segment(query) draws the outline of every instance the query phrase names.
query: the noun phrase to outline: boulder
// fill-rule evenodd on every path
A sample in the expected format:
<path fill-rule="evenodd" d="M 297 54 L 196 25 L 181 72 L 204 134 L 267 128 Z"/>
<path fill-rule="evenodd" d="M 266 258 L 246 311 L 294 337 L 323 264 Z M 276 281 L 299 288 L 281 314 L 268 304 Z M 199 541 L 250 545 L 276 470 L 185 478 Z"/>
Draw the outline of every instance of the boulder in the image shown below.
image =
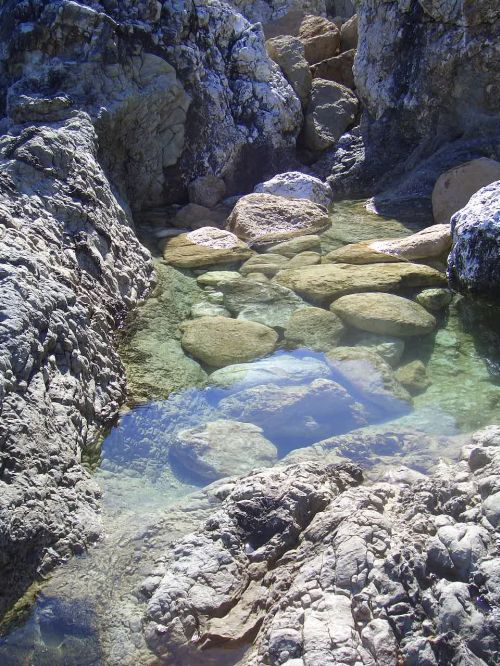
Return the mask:
<path fill-rule="evenodd" d="M 303 252 L 308 251 L 321 252 L 321 240 L 320 236 L 314 235 L 308 235 L 291 239 L 271 246 L 263 251 L 275 254 L 280 254 L 286 257 L 291 258 Z"/>
<path fill-rule="evenodd" d="M 316 152 L 323 151 L 335 144 L 338 140 L 354 122 L 358 111 L 358 99 L 350 89 L 338 83 L 317 78 L 313 80 L 310 101 L 307 107 L 303 135 L 304 145 L 310 150 Z"/>
<path fill-rule="evenodd" d="M 370 243 L 369 247 L 377 252 L 392 255 L 399 258 L 410 260 L 438 258 L 448 253 L 451 247 L 451 232 L 449 224 L 439 224 L 429 227 L 407 237 L 391 240 L 377 240 Z"/>
<path fill-rule="evenodd" d="M 434 219 L 437 224 L 448 224 L 455 213 L 466 206 L 472 196 L 479 190 L 495 181 L 500 180 L 500 162 L 483 157 L 468 162 L 455 167 L 444 173 L 437 179 L 432 195 L 432 203 Z"/>
<path fill-rule="evenodd" d="M 222 305 L 209 302 L 202 301 L 193 305 L 190 312 L 191 317 L 194 319 L 205 317 L 221 316 L 224 317 L 231 317 L 230 312 L 225 309 Z"/>
<path fill-rule="evenodd" d="M 428 334 L 436 327 L 436 319 L 420 305 L 408 299 L 391 294 L 377 293 L 364 293 L 362 294 L 353 294 L 341 297 L 332 304 L 331 308 L 345 323 L 362 330 L 383 335 L 391 335 L 403 337 Z"/>
<path fill-rule="evenodd" d="M 298 254 L 290 259 L 286 267 L 290 269 L 304 266 L 308 266 L 320 264 L 322 257 L 320 253 L 314 252 L 303 252 Z"/>
<path fill-rule="evenodd" d="M 405 343 L 401 338 L 385 335 L 381 335 L 364 331 L 355 331 L 349 333 L 349 344 L 356 346 L 370 349 L 377 353 L 382 358 L 392 367 L 397 367 L 403 355 L 405 348 Z"/>
<path fill-rule="evenodd" d="M 178 432 L 169 450 L 169 455 L 177 465 L 204 482 L 209 483 L 221 478 L 245 474 L 257 468 L 273 466 L 277 460 L 277 448 L 263 436 L 260 427 L 247 423 L 221 419 Z"/>
<path fill-rule="evenodd" d="M 319 179 L 313 176 L 299 172 L 286 172 L 275 176 L 269 180 L 256 186 L 253 192 L 270 194 L 287 198 L 296 199 L 305 199 L 326 207 L 332 203 L 332 192 L 330 187 Z"/>
<path fill-rule="evenodd" d="M 355 49 L 350 49 L 336 56 L 329 58 L 318 63 L 311 68 L 312 77 L 335 82 L 353 90 L 355 86 L 353 71 L 354 60 L 356 53 Z"/>
<path fill-rule="evenodd" d="M 227 228 L 243 240 L 252 243 L 270 243 L 310 233 L 315 234 L 325 230 L 331 224 L 325 208 L 309 201 L 296 199 L 288 199 L 284 197 L 267 194 L 260 194 L 254 193 L 242 197 L 237 203 L 228 219 Z"/>
<path fill-rule="evenodd" d="M 215 207 L 218 203 L 222 201 L 226 192 L 226 187 L 224 181 L 219 177 L 209 174 L 210 175 L 200 176 L 192 181 L 188 186 L 189 202 L 209 208 Z"/>
<path fill-rule="evenodd" d="M 377 291 L 386 292 L 411 287 L 438 286 L 446 284 L 446 278 L 444 274 L 426 265 L 406 263 L 397 263 L 360 265 L 344 264 L 324 264 L 289 270 L 285 269 L 278 272 L 274 279 L 278 283 L 291 289 L 310 302 L 321 305 L 330 304 L 334 299 L 347 294 L 370 291 Z"/>
<path fill-rule="evenodd" d="M 474 195 L 463 209 L 452 217 L 452 250 L 448 260 L 448 273 L 451 286 L 459 291 L 483 297 L 498 302 L 500 293 L 500 180 L 484 188 Z"/>
<path fill-rule="evenodd" d="M 340 32 L 335 24 L 325 18 L 318 16 L 309 15 L 304 18 L 299 30 L 299 37 L 304 46 L 305 59 L 311 65 L 336 55 L 339 51 L 340 45 Z"/>
<path fill-rule="evenodd" d="M 340 248 L 331 251 L 324 256 L 324 262 L 354 264 L 393 263 L 405 260 L 397 256 L 383 253 L 382 251 L 375 250 L 372 245 L 373 241 L 363 241 L 355 243 L 351 243 Z"/>
<path fill-rule="evenodd" d="M 241 274 L 237 271 L 208 271 L 197 277 L 197 284 L 202 287 L 218 287 L 225 284 L 239 280 L 242 278 Z"/>
<path fill-rule="evenodd" d="M 218 368 L 264 356 L 274 351 L 279 336 L 273 329 L 255 322 L 230 319 L 225 317 L 203 317 L 198 319 L 184 322 L 181 326 L 182 338 L 181 343 L 184 350 L 209 367 Z"/>
<path fill-rule="evenodd" d="M 346 22 L 342 24 L 341 31 L 341 45 L 340 47 L 342 52 L 346 52 L 357 48 L 358 44 L 358 18 L 356 14 L 350 18 Z"/>
<path fill-rule="evenodd" d="M 311 307 L 296 309 L 289 320 L 285 330 L 284 339 L 285 345 L 290 348 L 299 348 L 303 347 L 318 351 L 324 352 L 336 347 L 339 343 L 344 333 L 345 328 L 340 318 L 333 313 L 321 308 Z"/>
<path fill-rule="evenodd" d="M 304 54 L 304 45 L 297 37 L 289 36 L 280 36 L 267 40 L 266 47 L 269 55 L 278 65 L 286 78 L 299 98 L 303 107 L 307 105 L 309 98 L 311 87 L 312 78 L 310 69 Z"/>
<path fill-rule="evenodd" d="M 277 272 L 286 267 L 288 267 L 289 261 L 287 258 L 279 254 L 269 253 L 267 254 L 256 254 L 252 257 L 240 267 L 240 272 L 242 276 L 248 276 L 255 272 L 261 273 L 268 277 L 273 277 Z"/>
<path fill-rule="evenodd" d="M 194 203 L 189 203 L 178 210 L 172 222 L 177 228 L 195 230 L 204 227 L 223 227 L 227 216 L 227 210 L 218 209 L 212 210 L 202 205 Z"/>
<path fill-rule="evenodd" d="M 171 238 L 166 242 L 163 257 L 167 264 L 183 268 L 195 268 L 243 261 L 249 258 L 253 253 L 249 247 L 232 233 L 212 227 L 207 227 Z"/>
<path fill-rule="evenodd" d="M 431 384 L 431 382 L 428 378 L 425 365 L 419 360 L 414 360 L 402 366 L 395 371 L 395 376 L 402 386 L 406 388 L 411 395 L 417 395 L 424 392 Z"/>
<path fill-rule="evenodd" d="M 451 303 L 453 296 L 452 291 L 446 288 L 432 288 L 430 289 L 425 289 L 416 295 L 415 301 L 431 312 L 439 311 L 447 307 Z"/>

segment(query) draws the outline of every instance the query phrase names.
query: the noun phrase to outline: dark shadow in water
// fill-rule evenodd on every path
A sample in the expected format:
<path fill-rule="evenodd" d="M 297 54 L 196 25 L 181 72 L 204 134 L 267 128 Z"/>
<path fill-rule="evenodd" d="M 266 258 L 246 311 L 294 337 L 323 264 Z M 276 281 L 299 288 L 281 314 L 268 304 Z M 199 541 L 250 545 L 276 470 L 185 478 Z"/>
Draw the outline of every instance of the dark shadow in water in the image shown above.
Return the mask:
<path fill-rule="evenodd" d="M 492 382 L 500 386 L 500 307 L 478 302 L 464 297 L 457 303 L 457 309 L 463 329 L 472 336 L 477 353 L 483 357 Z"/>

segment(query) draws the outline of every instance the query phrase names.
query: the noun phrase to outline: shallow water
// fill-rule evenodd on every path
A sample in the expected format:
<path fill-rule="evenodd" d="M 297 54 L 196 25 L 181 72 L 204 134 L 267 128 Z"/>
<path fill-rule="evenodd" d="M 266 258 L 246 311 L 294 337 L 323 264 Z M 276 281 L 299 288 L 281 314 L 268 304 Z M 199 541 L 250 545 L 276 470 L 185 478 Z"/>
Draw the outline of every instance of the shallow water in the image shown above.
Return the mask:
<path fill-rule="evenodd" d="M 326 354 L 305 349 L 276 351 L 270 358 L 250 364 L 250 371 L 231 385 L 214 386 L 208 370 L 183 353 L 178 325 L 190 315 L 190 306 L 209 297 L 196 283 L 196 274 L 167 267 L 157 256 L 158 287 L 138 312 L 120 346 L 130 385 L 129 403 L 103 442 L 101 464 L 94 474 L 103 491 L 102 517 L 106 538 L 87 554 L 60 567 L 44 586 L 35 586 L 17 608 L 7 633 L 0 641 L 0 664 L 62 664 L 147 663 L 148 652 L 140 636 L 142 600 L 135 590 L 171 541 L 192 529 L 208 515 L 215 499 L 200 490 L 212 480 L 172 456 L 172 446 L 180 433 L 219 419 L 252 423 L 262 428 L 262 435 L 276 447 L 278 460 L 347 459 L 361 463 L 375 479 L 403 465 L 422 473 L 429 473 L 442 457 L 457 456 L 461 434 L 500 420 L 500 317 L 497 309 L 470 303 L 456 295 L 450 307 L 439 315 L 439 327 L 433 334 L 405 341 L 405 352 L 399 364 L 416 359 L 424 361 L 431 386 L 413 398 L 413 406 L 396 397 L 373 400 L 329 364 Z M 334 226 L 322 235 L 322 254 L 357 240 L 402 236 L 414 232 L 393 220 L 384 220 L 366 211 L 358 201 L 338 205 L 333 213 Z M 234 473 L 243 473 L 252 467 L 252 459 L 235 462 Z M 350 400 L 332 402 L 332 390 L 348 392 Z M 351 330 L 343 345 L 355 344 L 358 336 Z M 377 443 L 370 449 L 362 446 L 360 436 Z M 290 403 L 277 404 L 283 395 Z M 352 431 L 359 441 L 353 444 Z"/>

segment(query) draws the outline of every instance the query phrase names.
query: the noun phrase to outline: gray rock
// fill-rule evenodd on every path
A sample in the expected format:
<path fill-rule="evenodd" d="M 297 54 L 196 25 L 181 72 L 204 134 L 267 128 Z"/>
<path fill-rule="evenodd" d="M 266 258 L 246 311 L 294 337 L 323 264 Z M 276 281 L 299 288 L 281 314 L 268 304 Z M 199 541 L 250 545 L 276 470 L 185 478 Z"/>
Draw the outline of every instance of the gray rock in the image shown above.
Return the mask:
<path fill-rule="evenodd" d="M 303 107 L 307 105 L 311 88 L 312 79 L 310 69 L 304 55 L 304 46 L 298 38 L 290 36 L 279 36 L 271 39 L 266 42 L 266 47 L 269 55 L 277 64 L 299 98 Z"/>
<path fill-rule="evenodd" d="M 255 187 L 254 192 L 272 194 L 288 198 L 306 199 L 318 204 L 328 207 L 331 204 L 333 195 L 329 185 L 324 183 L 316 177 L 298 172 L 286 172 L 275 176 L 270 180 L 260 184 Z"/>
<path fill-rule="evenodd" d="M 296 309 L 289 320 L 285 330 L 284 338 L 286 346 L 291 347 L 305 347 L 313 350 L 326 352 L 338 345 L 345 331 L 345 328 L 340 319 L 333 313 L 320 308 L 312 307 Z"/>
<path fill-rule="evenodd" d="M 224 198 L 226 191 L 225 184 L 223 180 L 213 175 L 208 175 L 204 176 L 200 176 L 189 183 L 188 188 L 189 199 L 191 203 L 197 204 L 209 208 L 213 208 Z"/>

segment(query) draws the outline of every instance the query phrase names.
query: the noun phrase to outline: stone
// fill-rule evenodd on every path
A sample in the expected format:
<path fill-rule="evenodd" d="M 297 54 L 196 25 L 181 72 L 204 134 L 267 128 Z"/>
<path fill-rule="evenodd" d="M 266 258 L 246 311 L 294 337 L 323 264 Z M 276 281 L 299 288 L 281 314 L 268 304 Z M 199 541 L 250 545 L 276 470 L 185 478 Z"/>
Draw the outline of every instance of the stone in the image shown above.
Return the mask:
<path fill-rule="evenodd" d="M 396 263 L 405 260 L 398 256 L 384 253 L 383 251 L 374 249 L 372 241 L 363 241 L 356 243 L 352 243 L 331 251 L 324 256 L 324 262 L 352 264 Z"/>
<path fill-rule="evenodd" d="M 352 90 L 356 89 L 353 72 L 354 59 L 356 54 L 355 49 L 350 49 L 340 54 L 317 63 L 311 69 L 312 77 L 335 82 L 340 84 Z"/>
<path fill-rule="evenodd" d="M 316 15 L 326 15 L 326 9 L 325 0 L 265 0 L 265 2 L 255 2 L 255 0 L 231 0 L 230 4 L 234 7 L 252 23 L 260 22 L 264 24 L 277 25 L 277 28 L 284 27 L 279 25 L 280 19 L 289 20 L 290 14 L 301 13 L 301 20 L 305 12 Z M 280 33 L 281 34 L 290 34 L 285 32 Z"/>
<path fill-rule="evenodd" d="M 424 392 L 431 385 L 431 381 L 428 378 L 425 365 L 419 359 L 408 363 L 402 366 L 395 371 L 395 376 L 402 386 L 406 388 L 411 395 L 417 395 Z"/>
<path fill-rule="evenodd" d="M 291 258 L 286 266 L 287 269 L 291 269 L 308 266 L 320 264 L 322 258 L 320 253 L 314 252 L 303 252 L 298 254 Z"/>
<path fill-rule="evenodd" d="M 346 22 L 342 24 L 341 31 L 341 52 L 347 52 L 357 48 L 358 44 L 358 18 L 356 14 L 349 18 Z"/>
<path fill-rule="evenodd" d="M 339 345 L 345 331 L 345 328 L 340 318 L 333 313 L 320 308 L 312 307 L 296 309 L 289 320 L 284 333 L 284 341 L 286 346 L 290 348 L 307 348 L 317 351 L 325 352 Z"/>
<path fill-rule="evenodd" d="M 340 32 L 335 24 L 324 17 L 310 15 L 305 17 L 300 26 L 299 33 L 299 39 L 303 42 L 305 58 L 310 65 L 311 65 L 336 55 L 340 47 Z"/>
<path fill-rule="evenodd" d="M 189 203 L 178 210 L 173 220 L 173 224 L 177 227 L 184 229 L 196 230 L 202 227 L 212 227 L 223 228 L 227 215 L 227 211 L 217 209 L 213 210 L 201 205 L 194 203 Z"/>
<path fill-rule="evenodd" d="M 438 286 L 446 283 L 445 275 L 434 269 L 423 264 L 401 263 L 356 265 L 346 264 L 324 264 L 289 270 L 285 269 L 278 272 L 274 279 L 278 283 L 291 289 L 306 300 L 319 305 L 329 305 L 334 299 L 344 295 L 376 290 L 383 292 L 413 287 Z"/>
<path fill-rule="evenodd" d="M 303 107 L 307 105 L 311 88 L 312 77 L 310 69 L 304 55 L 304 44 L 296 37 L 283 35 L 269 39 L 266 43 L 267 52 L 272 59 L 280 68 L 286 78 L 299 98 Z"/>
<path fill-rule="evenodd" d="M 349 88 L 333 81 L 316 78 L 312 81 L 311 98 L 306 110 L 303 138 L 305 146 L 312 151 L 321 152 L 334 145 L 354 122 L 358 111 L 358 100 Z"/>
<path fill-rule="evenodd" d="M 403 355 L 405 348 L 405 342 L 401 338 L 362 331 L 356 332 L 350 332 L 349 340 L 351 344 L 366 348 L 370 348 L 386 361 L 392 368 L 397 367 Z"/>
<path fill-rule="evenodd" d="M 248 245 L 240 240 L 232 233 L 212 227 L 204 227 L 204 228 L 174 237 L 166 242 L 163 257 L 167 264 L 182 268 L 197 268 L 244 261 L 253 254 Z"/>
<path fill-rule="evenodd" d="M 384 240 L 374 241 L 370 243 L 370 247 L 376 251 L 409 260 L 436 258 L 440 257 L 448 253 L 451 247 L 451 232 L 449 224 L 438 224 L 427 228 L 410 236 L 404 238 L 392 240 Z"/>
<path fill-rule="evenodd" d="M 314 235 L 307 235 L 294 238 L 271 246 L 263 251 L 267 253 L 280 254 L 286 257 L 291 258 L 298 254 L 306 251 L 319 252 L 321 251 L 321 240 L 320 236 Z"/>
<path fill-rule="evenodd" d="M 223 317 L 204 317 L 199 319 L 184 322 L 181 328 L 183 334 L 181 343 L 184 350 L 203 363 L 212 368 L 218 368 L 264 356 L 274 351 L 279 336 L 273 329 L 254 322 L 230 319 Z"/>
<path fill-rule="evenodd" d="M 472 197 L 467 205 L 452 217 L 452 249 L 448 261 L 448 274 L 451 286 L 461 292 L 489 299 L 494 302 L 498 301 L 500 290 L 500 268 L 498 260 L 500 249 L 500 180 L 480 190 Z"/>
<path fill-rule="evenodd" d="M 186 471 L 205 482 L 211 482 L 224 477 L 242 475 L 260 467 L 269 467 L 277 462 L 277 448 L 263 436 L 261 428 L 252 424 L 220 419 L 203 425 L 178 432 L 169 452 L 172 459 Z"/>
<path fill-rule="evenodd" d="M 265 275 L 267 277 L 272 277 L 280 270 L 288 265 L 289 261 L 287 258 L 279 254 L 269 253 L 267 254 L 255 254 L 240 267 L 240 275 L 246 277 L 254 272 L 258 272 Z"/>
<path fill-rule="evenodd" d="M 330 222 L 327 212 L 324 207 L 305 200 L 289 199 L 279 196 L 255 193 L 244 196 L 237 203 L 228 219 L 227 228 L 243 240 L 252 244 L 259 243 L 268 243 L 280 241 L 310 233 L 316 234 L 328 228 Z"/>
<path fill-rule="evenodd" d="M 209 208 L 213 208 L 224 199 L 226 192 L 226 187 L 224 181 L 220 178 L 211 174 L 198 177 L 189 183 L 188 188 L 188 193 L 190 202 L 196 204 Z"/>
<path fill-rule="evenodd" d="M 209 302 L 200 302 L 193 305 L 190 312 L 191 317 L 194 319 L 204 317 L 213 316 L 232 317 L 229 311 L 221 305 Z"/>
<path fill-rule="evenodd" d="M 313 176 L 299 172 L 286 172 L 275 176 L 268 181 L 259 184 L 255 187 L 254 192 L 259 193 L 265 193 L 292 199 L 305 199 L 326 207 L 331 204 L 333 195 L 330 187 L 319 179 Z"/>
<path fill-rule="evenodd" d="M 436 327 L 436 319 L 420 305 L 408 299 L 392 294 L 374 293 L 353 294 L 341 297 L 332 304 L 331 308 L 345 323 L 362 330 L 383 335 L 391 335 L 403 337 L 428 334 Z"/>
<path fill-rule="evenodd" d="M 474 194 L 484 187 L 500 179 L 500 162 L 489 158 L 483 157 L 459 165 L 445 172 L 437 180 L 432 195 L 432 203 L 434 219 L 437 224 L 448 224 L 454 214 L 466 206 Z"/>
<path fill-rule="evenodd" d="M 432 312 L 436 312 L 444 309 L 451 303 L 453 296 L 451 290 L 444 288 L 436 288 L 432 289 L 425 289 L 418 293 L 415 298 L 416 302 Z"/>
<path fill-rule="evenodd" d="M 219 287 L 224 285 L 241 279 L 242 277 L 240 273 L 235 271 L 231 271 L 208 271 L 197 277 L 197 284 L 202 287 Z"/>

